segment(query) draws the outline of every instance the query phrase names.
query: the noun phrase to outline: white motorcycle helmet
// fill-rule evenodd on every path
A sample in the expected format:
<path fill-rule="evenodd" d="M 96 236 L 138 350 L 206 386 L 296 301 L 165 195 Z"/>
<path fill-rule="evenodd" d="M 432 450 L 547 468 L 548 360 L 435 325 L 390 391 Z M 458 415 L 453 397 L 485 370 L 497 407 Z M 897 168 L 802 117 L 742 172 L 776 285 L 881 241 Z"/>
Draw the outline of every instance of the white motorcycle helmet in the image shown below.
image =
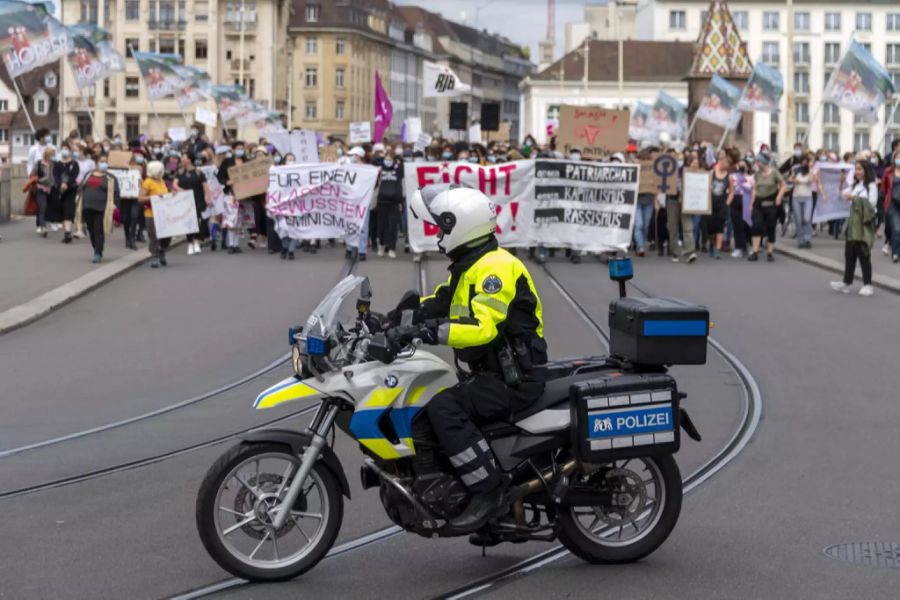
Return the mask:
<path fill-rule="evenodd" d="M 448 254 L 470 243 L 495 233 L 496 227 L 496 207 L 486 195 L 477 190 L 449 184 L 438 184 L 425 187 L 414 194 L 410 207 L 414 216 L 439 228 L 438 247 L 443 253 Z"/>

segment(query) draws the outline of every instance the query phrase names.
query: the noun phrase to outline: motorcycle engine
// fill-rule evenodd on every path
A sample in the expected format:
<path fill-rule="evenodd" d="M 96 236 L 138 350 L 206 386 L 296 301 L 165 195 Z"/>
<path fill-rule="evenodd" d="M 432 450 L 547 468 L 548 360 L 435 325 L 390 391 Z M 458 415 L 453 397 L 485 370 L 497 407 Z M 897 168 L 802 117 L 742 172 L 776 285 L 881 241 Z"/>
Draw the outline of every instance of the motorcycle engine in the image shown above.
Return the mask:
<path fill-rule="evenodd" d="M 462 512 L 466 505 L 468 497 L 468 491 L 458 478 L 452 475 L 444 473 L 432 478 L 421 479 L 416 482 L 415 491 L 425 505 L 434 515 L 447 520 L 454 518 Z"/>

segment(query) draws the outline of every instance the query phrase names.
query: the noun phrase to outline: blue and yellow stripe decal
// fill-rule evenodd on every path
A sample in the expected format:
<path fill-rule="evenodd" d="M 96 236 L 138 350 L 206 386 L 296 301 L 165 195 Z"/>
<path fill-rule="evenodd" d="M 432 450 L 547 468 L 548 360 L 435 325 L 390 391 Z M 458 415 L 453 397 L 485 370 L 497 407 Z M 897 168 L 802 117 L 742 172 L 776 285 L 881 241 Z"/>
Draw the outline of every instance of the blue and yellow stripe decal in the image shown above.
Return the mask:
<path fill-rule="evenodd" d="M 261 393 L 257 398 L 254 404 L 254 408 L 259 409 L 264 409 L 273 407 L 285 402 L 310 397 L 320 394 L 319 391 L 305 383 L 296 379 L 292 377 L 272 386 Z"/>
<path fill-rule="evenodd" d="M 420 403 L 426 388 L 422 387 L 413 388 L 407 396 L 403 406 L 392 406 L 403 393 L 403 388 L 377 388 L 359 406 L 350 421 L 350 432 L 360 443 L 382 459 L 388 460 L 411 456 L 415 453 L 411 430 L 412 420 L 422 407 Z M 388 409 L 390 410 L 389 417 L 400 442 L 396 445 L 387 440 L 377 424 Z"/>

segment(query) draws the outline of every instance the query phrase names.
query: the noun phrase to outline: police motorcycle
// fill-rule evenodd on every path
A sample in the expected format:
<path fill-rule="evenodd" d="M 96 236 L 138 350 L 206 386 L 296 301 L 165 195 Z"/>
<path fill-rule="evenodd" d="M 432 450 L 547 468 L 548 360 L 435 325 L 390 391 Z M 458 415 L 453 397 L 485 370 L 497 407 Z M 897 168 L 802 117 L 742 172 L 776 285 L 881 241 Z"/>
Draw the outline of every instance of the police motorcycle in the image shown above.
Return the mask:
<path fill-rule="evenodd" d="M 447 522 L 465 509 L 469 494 L 439 447 L 423 409 L 434 395 L 457 382 L 457 371 L 444 360 L 413 343 L 394 348 L 384 333 L 392 320 L 371 310 L 372 290 L 366 277 L 347 276 L 325 296 L 300 330 L 291 329 L 293 376 L 263 391 L 254 402 L 255 409 L 266 409 L 297 401 L 317 401 L 318 409 L 306 430 L 268 429 L 252 432 L 213 463 L 202 483 L 196 503 L 196 522 L 204 547 L 221 567 L 240 578 L 260 582 L 292 579 L 313 567 L 324 557 L 338 536 L 350 487 L 333 447 L 336 427 L 357 441 L 364 456 L 360 475 L 363 489 L 376 489 L 390 519 L 405 530 L 429 538 L 452 536 Z M 680 428 L 697 441 L 700 437 L 680 403 L 685 397 L 667 371 L 668 364 L 705 364 L 709 322 L 707 309 L 671 299 L 624 298 L 625 281 L 632 276 L 629 259 L 611 261 L 611 277 L 619 282 L 622 297 L 610 304 L 611 355 L 552 362 L 537 373 L 547 383 L 544 396 L 505 422 L 482 428 L 504 477 L 510 508 L 507 515 L 490 521 L 469 541 L 484 546 L 513 542 L 560 540 L 572 553 L 591 563 L 627 563 L 646 557 L 664 542 L 678 521 L 682 498 L 681 476 L 673 455 L 680 446 Z M 409 291 L 392 315 L 408 321 L 420 299 Z"/>

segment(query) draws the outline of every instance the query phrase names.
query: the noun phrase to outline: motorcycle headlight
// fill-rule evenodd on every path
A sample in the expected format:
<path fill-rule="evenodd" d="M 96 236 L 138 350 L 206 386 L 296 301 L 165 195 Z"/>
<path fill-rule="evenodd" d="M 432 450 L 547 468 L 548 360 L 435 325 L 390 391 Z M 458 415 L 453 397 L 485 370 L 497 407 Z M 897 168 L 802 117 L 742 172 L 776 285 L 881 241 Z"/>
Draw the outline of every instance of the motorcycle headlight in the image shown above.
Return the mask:
<path fill-rule="evenodd" d="M 295 343 L 292 347 L 292 354 L 291 359 L 292 365 L 295 375 L 300 376 L 302 373 L 302 359 L 303 355 L 300 348 L 299 344 Z"/>

